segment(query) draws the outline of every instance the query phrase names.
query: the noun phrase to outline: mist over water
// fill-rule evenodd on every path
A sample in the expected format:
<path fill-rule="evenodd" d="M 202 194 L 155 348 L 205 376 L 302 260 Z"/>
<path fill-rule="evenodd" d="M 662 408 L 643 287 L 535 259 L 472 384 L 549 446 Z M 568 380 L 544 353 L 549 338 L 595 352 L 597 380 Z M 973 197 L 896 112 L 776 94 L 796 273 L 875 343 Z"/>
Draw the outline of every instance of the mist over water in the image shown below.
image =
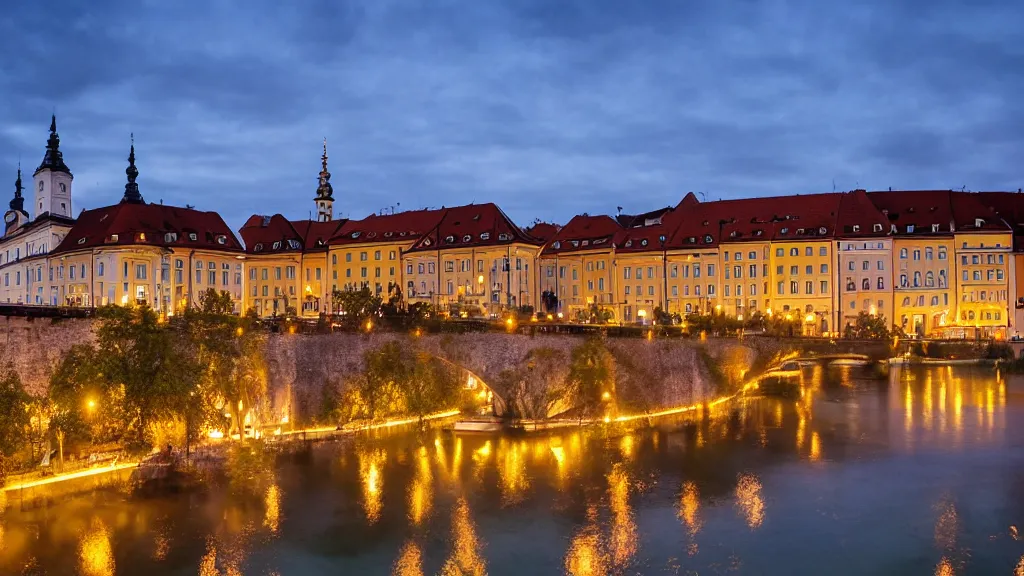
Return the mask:
<path fill-rule="evenodd" d="M 856 369 L 807 368 L 801 378 L 802 392 L 797 399 L 759 398 L 722 406 L 696 422 L 661 420 L 655 428 L 574 430 L 540 437 L 456 436 L 438 431 L 395 430 L 279 456 L 270 481 L 255 491 L 232 490 L 226 483 L 200 491 L 139 499 L 116 489 L 101 490 L 29 510 L 13 505 L 0 518 L 0 574 L 373 574 L 885 574 L 1020 574 L 1024 567 L 1024 422 L 1024 379 L 1005 377 L 990 369 L 941 367 L 891 371 L 888 381 L 862 378 Z"/>

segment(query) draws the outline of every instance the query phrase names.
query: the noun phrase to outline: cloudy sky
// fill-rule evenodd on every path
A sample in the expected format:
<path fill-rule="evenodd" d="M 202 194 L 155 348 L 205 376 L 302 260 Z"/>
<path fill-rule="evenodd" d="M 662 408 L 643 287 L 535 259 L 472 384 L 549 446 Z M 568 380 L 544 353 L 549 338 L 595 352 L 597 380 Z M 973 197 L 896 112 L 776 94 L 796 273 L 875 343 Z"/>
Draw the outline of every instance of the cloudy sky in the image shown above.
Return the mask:
<path fill-rule="evenodd" d="M 304 219 L 312 209 L 323 136 L 327 136 L 337 213 L 357 218 L 395 205 L 399 209 L 495 201 L 522 225 L 536 218 L 563 222 L 578 212 L 640 211 L 675 203 L 689 190 L 711 199 L 852 189 L 919 188 L 1016 189 L 1024 185 L 1024 3 L 1019 0 L 711 1 L 528 0 L 316 1 L 81 1 L 12 2 L 0 17 L 0 200 L 11 196 L 18 158 L 30 174 L 42 158 L 51 112 L 55 110 L 66 161 L 74 173 L 75 211 L 116 202 L 122 195 L 130 131 L 135 133 L 141 189 L 147 200 L 219 210 L 236 230 L 250 213 L 276 213 Z"/>

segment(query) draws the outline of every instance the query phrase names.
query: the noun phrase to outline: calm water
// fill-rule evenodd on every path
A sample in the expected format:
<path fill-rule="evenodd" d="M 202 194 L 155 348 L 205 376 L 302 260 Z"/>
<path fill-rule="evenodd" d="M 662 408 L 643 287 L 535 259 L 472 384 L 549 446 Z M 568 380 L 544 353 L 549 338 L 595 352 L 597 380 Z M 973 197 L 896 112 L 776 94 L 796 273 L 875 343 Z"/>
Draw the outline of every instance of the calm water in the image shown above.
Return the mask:
<path fill-rule="evenodd" d="M 10 510 L 0 518 L 0 574 L 424 574 L 447 573 L 532 574 L 957 574 L 1024 575 L 1024 381 L 1004 379 L 991 371 L 941 368 L 893 373 L 889 383 L 856 379 L 848 372 L 827 372 L 807 369 L 805 394 L 799 400 L 757 399 L 716 414 L 699 424 L 666 423 L 656 430 L 578 433 L 523 439 L 403 433 L 281 457 L 272 485 L 249 497 L 218 488 L 206 493 L 137 500 L 114 491 L 99 492 L 31 511 Z"/>

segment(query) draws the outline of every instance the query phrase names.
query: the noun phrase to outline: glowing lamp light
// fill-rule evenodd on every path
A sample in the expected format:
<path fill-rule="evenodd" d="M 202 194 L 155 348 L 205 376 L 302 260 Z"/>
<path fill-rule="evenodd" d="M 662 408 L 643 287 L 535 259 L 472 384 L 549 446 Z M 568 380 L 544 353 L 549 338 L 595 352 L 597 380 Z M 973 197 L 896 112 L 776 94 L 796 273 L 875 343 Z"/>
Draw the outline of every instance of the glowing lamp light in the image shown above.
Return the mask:
<path fill-rule="evenodd" d="M 737 316 L 737 320 L 742 322 L 744 317 L 743 314 L 738 314 Z"/>
<path fill-rule="evenodd" d="M 721 311 L 722 307 L 721 304 L 717 304 L 715 307 L 716 312 L 717 311 Z"/>
<path fill-rule="evenodd" d="M 766 314 L 769 318 L 770 317 L 773 315 L 773 311 L 772 308 L 767 308 L 766 310 Z"/>
<path fill-rule="evenodd" d="M 208 437 L 212 439 L 220 439 L 224 437 L 224 433 L 222 431 L 218 430 L 212 430 L 208 433 Z"/>
<path fill-rule="evenodd" d="M 602 399 L 606 401 L 610 399 L 610 393 L 606 391 L 602 393 Z"/>
<path fill-rule="evenodd" d="M 238 336 L 242 336 L 244 331 L 242 327 L 238 327 L 236 330 L 236 335 Z"/>
<path fill-rule="evenodd" d="M 365 325 L 365 329 L 368 331 L 372 330 L 373 324 L 371 320 L 367 320 Z"/>
<path fill-rule="evenodd" d="M 479 275 L 477 279 L 479 285 L 484 283 L 484 277 L 483 275 Z"/>
<path fill-rule="evenodd" d="M 547 320 L 549 321 L 553 320 L 553 315 L 551 314 L 547 314 Z M 559 317 L 561 317 L 561 314 L 559 314 Z"/>
<path fill-rule="evenodd" d="M 563 313 L 560 312 L 556 314 L 558 319 L 562 319 L 563 317 Z"/>
<path fill-rule="evenodd" d="M 792 315 L 790 314 L 786 314 L 785 316 L 785 320 L 787 321 L 791 321 L 792 319 Z"/>
<path fill-rule="evenodd" d="M 121 301 L 121 305 L 126 305 L 128 302 L 128 295 L 126 294 L 122 296 Z"/>
<path fill-rule="evenodd" d="M 611 420 L 609 416 L 605 416 L 603 420 L 604 423 L 606 424 L 610 423 Z"/>
<path fill-rule="evenodd" d="M 814 315 L 812 314 L 807 314 L 807 315 L 805 318 L 805 322 L 809 323 L 814 321 Z"/>
<path fill-rule="evenodd" d="M 637 312 L 638 317 L 641 318 L 641 319 L 646 317 L 646 311 L 642 309 Z"/>
<path fill-rule="evenodd" d="M 309 285 L 308 284 L 305 288 L 305 290 L 307 294 L 312 293 L 311 286 Z"/>
<path fill-rule="evenodd" d="M 87 402 L 87 406 L 90 411 L 95 409 L 96 405 L 96 403 L 93 399 L 89 399 Z"/>

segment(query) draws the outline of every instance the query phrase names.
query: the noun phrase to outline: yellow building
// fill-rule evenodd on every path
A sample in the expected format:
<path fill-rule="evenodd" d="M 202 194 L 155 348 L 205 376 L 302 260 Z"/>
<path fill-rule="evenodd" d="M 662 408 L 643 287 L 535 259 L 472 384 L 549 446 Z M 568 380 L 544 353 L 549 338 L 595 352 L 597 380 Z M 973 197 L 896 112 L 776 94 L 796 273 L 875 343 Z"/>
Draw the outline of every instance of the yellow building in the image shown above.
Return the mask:
<path fill-rule="evenodd" d="M 537 258 L 542 242 L 529 236 L 520 229 L 493 203 L 447 208 L 433 227 L 418 240 L 402 257 L 406 270 L 405 284 L 408 302 L 428 302 L 440 311 L 466 316 L 486 315 L 495 317 L 510 309 L 538 306 Z"/>
<path fill-rule="evenodd" d="M 544 245 L 538 260 L 540 271 L 538 282 L 540 294 L 549 294 L 549 305 L 544 305 L 544 311 L 554 314 L 562 314 L 565 319 L 569 320 L 594 305 L 610 310 L 616 322 L 621 318 L 620 299 L 616 295 L 617 280 L 614 265 L 616 255 L 615 240 L 621 236 L 622 228 L 616 220 L 608 216 L 591 216 L 585 214 L 574 217 L 551 238 Z"/>
<path fill-rule="evenodd" d="M 386 301 L 392 296 L 401 293 L 404 279 L 403 262 L 407 265 L 403 253 L 411 248 L 422 235 L 436 226 L 443 213 L 441 210 L 418 210 L 382 215 L 372 215 L 364 219 L 347 221 L 329 242 L 329 253 L 332 285 L 336 283 L 338 291 L 357 290 L 365 287 Z M 407 292 L 402 296 L 408 303 L 413 296 Z M 428 276 L 425 266 L 424 279 Z"/>
<path fill-rule="evenodd" d="M 83 212 L 62 242 L 49 254 L 47 266 L 35 265 L 31 290 L 44 295 L 43 300 L 57 305 L 76 306 L 95 306 L 107 304 L 145 304 L 168 316 L 181 311 L 190 303 L 197 303 L 201 293 L 210 288 L 229 292 L 241 310 L 243 247 L 218 214 L 159 204 L 146 204 L 135 181 L 138 174 L 132 146 L 127 172 L 128 178 L 124 196 L 119 204 Z"/>

